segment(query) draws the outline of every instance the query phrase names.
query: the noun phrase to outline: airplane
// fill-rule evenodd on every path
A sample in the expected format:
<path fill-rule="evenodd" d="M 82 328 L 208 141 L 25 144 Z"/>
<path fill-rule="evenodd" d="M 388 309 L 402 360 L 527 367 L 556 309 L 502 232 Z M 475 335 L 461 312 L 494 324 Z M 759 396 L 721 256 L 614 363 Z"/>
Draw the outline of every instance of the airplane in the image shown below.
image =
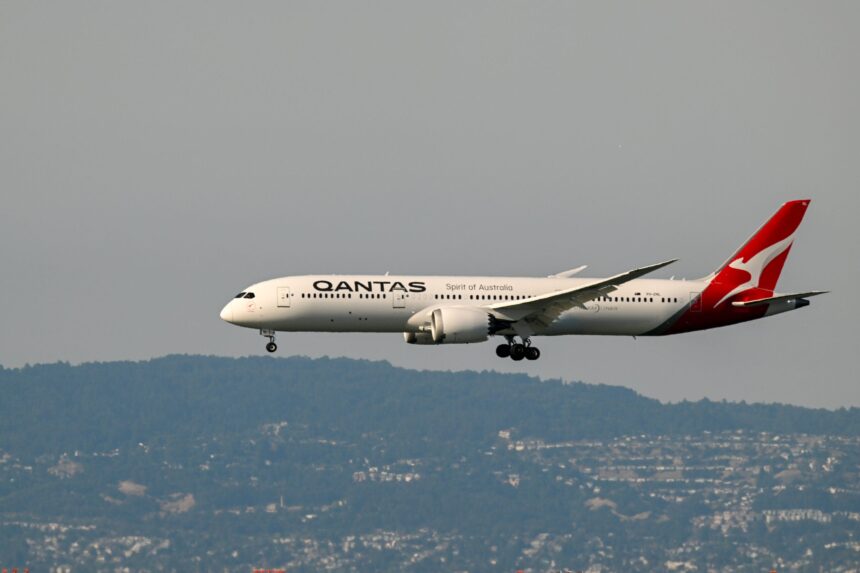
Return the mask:
<path fill-rule="evenodd" d="M 786 294 L 775 292 L 776 284 L 810 200 L 785 202 L 774 215 L 713 273 L 697 280 L 639 278 L 677 261 L 673 259 L 634 269 L 606 278 L 579 278 L 585 266 L 544 277 L 339 275 L 289 276 L 255 283 L 242 291 L 223 307 L 219 317 L 232 324 L 255 329 L 268 338 L 267 351 L 276 352 L 275 332 L 402 332 L 406 343 L 422 345 L 480 343 L 496 335 L 506 340 L 495 349 L 500 358 L 538 360 L 541 351 L 531 343 L 534 336 L 583 335 L 659 336 L 720 327 L 762 318 L 808 306 L 809 298 L 829 291 L 806 291 Z"/>

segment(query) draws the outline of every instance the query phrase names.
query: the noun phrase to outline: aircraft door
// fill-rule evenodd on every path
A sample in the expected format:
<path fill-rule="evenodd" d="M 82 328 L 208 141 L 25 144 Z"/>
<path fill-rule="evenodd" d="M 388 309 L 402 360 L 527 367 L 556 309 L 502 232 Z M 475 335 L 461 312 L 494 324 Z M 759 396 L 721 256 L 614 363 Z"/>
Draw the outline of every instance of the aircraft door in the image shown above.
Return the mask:
<path fill-rule="evenodd" d="M 691 312 L 702 312 L 702 301 L 701 292 L 691 292 L 690 295 L 691 306 L 690 307 Z"/>
<path fill-rule="evenodd" d="M 290 287 L 277 287 L 277 307 L 290 307 Z"/>
<path fill-rule="evenodd" d="M 405 308 L 405 294 L 400 291 L 392 291 L 392 304 L 395 309 L 401 308 Z"/>

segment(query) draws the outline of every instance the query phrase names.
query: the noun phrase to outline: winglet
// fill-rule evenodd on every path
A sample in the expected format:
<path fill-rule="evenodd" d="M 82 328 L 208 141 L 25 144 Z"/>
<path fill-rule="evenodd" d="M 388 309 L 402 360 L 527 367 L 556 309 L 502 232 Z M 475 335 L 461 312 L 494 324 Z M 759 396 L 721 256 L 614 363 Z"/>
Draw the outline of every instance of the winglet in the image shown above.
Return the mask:
<path fill-rule="evenodd" d="M 643 276 L 677 261 L 678 259 L 676 258 L 651 265 L 631 270 L 614 276 L 599 282 L 598 284 L 604 284 L 610 286 L 614 286 Z"/>
<path fill-rule="evenodd" d="M 624 275 L 631 275 L 642 276 L 669 265 L 673 263 L 678 261 L 680 259 L 674 258 L 666 261 L 632 270 L 627 273 L 624 273 Z"/>

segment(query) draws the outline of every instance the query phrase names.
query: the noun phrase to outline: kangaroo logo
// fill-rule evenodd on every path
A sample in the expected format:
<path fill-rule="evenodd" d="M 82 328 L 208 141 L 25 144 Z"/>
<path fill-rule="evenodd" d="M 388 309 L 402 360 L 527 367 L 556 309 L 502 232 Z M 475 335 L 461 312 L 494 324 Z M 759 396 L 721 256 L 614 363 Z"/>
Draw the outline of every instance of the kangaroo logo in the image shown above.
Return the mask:
<path fill-rule="evenodd" d="M 737 258 L 728 265 L 731 268 L 745 272 L 749 275 L 749 280 L 737 286 L 728 293 L 713 306 L 715 308 L 728 299 L 736 294 L 752 288 L 758 287 L 764 270 L 770 263 L 788 249 L 793 244 L 794 234 L 764 249 L 744 263 L 743 257 Z"/>

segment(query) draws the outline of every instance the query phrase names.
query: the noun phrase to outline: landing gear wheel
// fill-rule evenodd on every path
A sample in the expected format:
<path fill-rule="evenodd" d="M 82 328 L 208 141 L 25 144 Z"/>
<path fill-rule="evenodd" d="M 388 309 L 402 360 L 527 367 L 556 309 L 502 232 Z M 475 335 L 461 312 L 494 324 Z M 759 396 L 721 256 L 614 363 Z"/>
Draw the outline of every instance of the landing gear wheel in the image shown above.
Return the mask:
<path fill-rule="evenodd" d="M 530 361 L 539 359 L 540 355 L 539 349 L 535 347 L 527 347 L 525 353 L 525 358 Z"/>
<path fill-rule="evenodd" d="M 511 345 L 507 344 L 501 344 L 497 346 L 496 351 L 497 356 L 501 358 L 508 358 L 511 354 Z"/>
<path fill-rule="evenodd" d="M 510 346 L 510 358 L 515 361 L 521 361 L 525 358 L 526 352 L 526 347 L 522 344 L 517 343 Z"/>
<path fill-rule="evenodd" d="M 275 343 L 275 331 L 270 329 L 261 329 L 260 332 L 261 335 L 269 339 L 269 341 L 266 345 L 266 349 L 269 353 L 273 353 L 277 350 L 277 346 Z"/>

